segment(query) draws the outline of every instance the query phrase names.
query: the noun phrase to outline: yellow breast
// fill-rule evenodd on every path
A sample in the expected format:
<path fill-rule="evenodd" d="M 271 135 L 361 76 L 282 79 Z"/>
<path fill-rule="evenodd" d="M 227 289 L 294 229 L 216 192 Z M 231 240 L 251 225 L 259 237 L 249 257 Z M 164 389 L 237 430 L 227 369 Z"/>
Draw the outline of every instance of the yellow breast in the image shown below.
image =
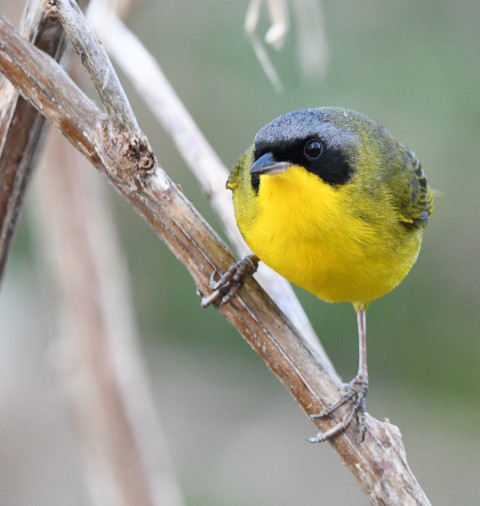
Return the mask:
<path fill-rule="evenodd" d="M 387 193 L 377 192 L 374 199 L 358 190 L 354 182 L 338 187 L 326 184 L 317 176 L 298 166 L 292 166 L 286 172 L 270 175 L 263 175 L 258 193 L 246 192 L 242 186 L 233 187 L 236 218 L 241 232 L 251 249 L 260 259 L 290 281 L 326 301 L 337 302 L 347 301 L 364 305 L 392 290 L 408 273 L 416 259 L 421 245 L 422 229 L 409 229 L 398 221 L 397 214 Z"/>

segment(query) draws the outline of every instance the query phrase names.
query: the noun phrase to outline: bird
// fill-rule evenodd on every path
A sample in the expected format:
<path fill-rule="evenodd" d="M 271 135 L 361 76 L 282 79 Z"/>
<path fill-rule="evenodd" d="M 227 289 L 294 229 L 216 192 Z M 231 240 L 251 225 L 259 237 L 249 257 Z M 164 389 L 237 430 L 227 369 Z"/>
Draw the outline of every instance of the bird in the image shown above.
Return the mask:
<path fill-rule="evenodd" d="M 368 388 L 366 332 L 366 312 L 371 302 L 389 293 L 405 278 L 415 263 L 421 247 L 423 232 L 433 211 L 433 196 L 420 163 L 414 153 L 397 140 L 385 127 L 363 114 L 340 107 L 319 107 L 293 111 L 278 117 L 259 130 L 252 145 L 241 156 L 229 176 L 226 187 L 232 191 L 235 216 L 239 230 L 253 253 L 235 264 L 218 280 L 213 273 L 210 282 L 213 293 L 203 301 L 204 307 L 221 298 L 221 303 L 228 302 L 262 261 L 289 281 L 325 301 L 334 303 L 351 302 L 357 314 L 359 346 L 359 365 L 357 374 L 351 382 L 345 385 L 345 393 L 335 402 L 313 417 L 320 418 L 331 415 L 342 405 L 348 404 L 349 408 L 343 418 L 328 430 L 308 439 L 311 443 L 325 441 L 348 429 L 356 414 L 363 439 L 366 431 L 365 400 Z"/>

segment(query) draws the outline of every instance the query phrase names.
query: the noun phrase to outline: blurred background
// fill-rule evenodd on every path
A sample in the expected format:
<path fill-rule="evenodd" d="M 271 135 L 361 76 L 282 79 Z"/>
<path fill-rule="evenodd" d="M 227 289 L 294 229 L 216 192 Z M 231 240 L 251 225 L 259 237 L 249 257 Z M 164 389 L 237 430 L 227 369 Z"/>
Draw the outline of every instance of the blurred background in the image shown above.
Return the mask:
<path fill-rule="evenodd" d="M 334 104 L 363 112 L 384 124 L 419 156 L 431 186 L 440 192 L 418 262 L 407 279 L 389 295 L 371 305 L 368 317 L 368 340 L 370 387 L 366 409 L 377 418 L 389 418 L 402 432 L 410 466 L 434 505 L 478 505 L 480 498 L 480 338 L 479 198 L 480 120 L 480 4 L 475 0 L 321 2 L 329 59 L 322 79 L 307 79 L 299 64 L 298 25 L 292 12 L 292 27 L 281 52 L 268 51 L 284 86 L 283 94 L 275 93 L 260 66 L 243 27 L 248 1 L 181 0 L 166 2 L 145 1 L 136 7 L 127 23 L 157 59 L 182 100 L 225 164 L 231 167 L 262 125 L 292 109 Z M 309 445 L 302 436 L 316 434 L 314 427 L 236 331 L 213 309 L 203 310 L 189 275 L 132 209 L 112 189 L 108 189 L 130 272 L 137 318 L 153 391 L 181 490 L 187 505 L 365 505 L 369 502 L 329 445 Z M 36 211 L 29 193 L 1 291 L 0 323 L 0 503 L 8 505 L 88 505 L 75 433 L 55 367 L 54 309 L 47 299 L 42 263 L 36 252 L 31 216 Z M 296 291 L 339 374 L 347 381 L 355 375 L 358 360 L 355 316 L 349 304 L 329 305 L 300 290 Z M 128 82 L 122 79 L 135 112 L 162 166 L 217 231 L 221 230 L 208 202 L 172 144 Z M 22 2 L 0 0 L 1 12 L 17 23 Z M 265 8 L 257 31 L 261 36 L 269 27 Z"/>

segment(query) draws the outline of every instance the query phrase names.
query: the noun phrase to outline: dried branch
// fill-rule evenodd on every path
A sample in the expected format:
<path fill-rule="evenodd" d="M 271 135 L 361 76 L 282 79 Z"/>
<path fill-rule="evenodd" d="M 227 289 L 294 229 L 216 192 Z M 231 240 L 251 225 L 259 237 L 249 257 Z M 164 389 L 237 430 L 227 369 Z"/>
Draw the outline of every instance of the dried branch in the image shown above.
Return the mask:
<path fill-rule="evenodd" d="M 0 18 L 0 39 L 4 42 L 0 49 L 0 68 L 23 94 L 81 150 L 145 219 L 189 271 L 201 295 L 208 292 L 208 281 L 213 268 L 223 273 L 233 260 L 226 247 L 176 186 L 158 165 L 144 138 L 122 134 L 109 142 L 105 135 L 108 125 L 104 114 L 88 101 L 51 59 L 42 56 L 19 36 L 4 20 Z M 329 374 L 330 367 L 308 348 L 296 333 L 292 326 L 254 280 L 249 280 L 240 294 L 229 303 L 218 308 L 243 335 L 308 415 L 317 413 L 341 395 L 342 385 L 336 377 Z M 374 504 L 427 505 L 428 500 L 408 467 L 398 429 L 388 423 L 368 417 L 368 430 L 364 441 L 360 443 L 356 427 L 352 426 L 331 443 L 346 465 L 356 477 Z M 319 419 L 314 422 L 322 432 L 329 429 L 336 421 Z M 83 43 L 88 52 L 97 41 L 90 38 Z M 103 73 L 105 62 L 90 71 Z M 58 0 L 57 5 L 61 12 L 68 1 Z M 75 24 L 62 12 L 63 23 Z"/>
<path fill-rule="evenodd" d="M 17 90 L 5 78 L 0 85 L 0 179 L 2 183 L 0 187 L 0 278 L 4 270 L 23 197 L 31 171 L 31 162 L 38 146 L 44 123 L 44 117 L 28 102 L 18 95 Z M 20 24 L 20 33 L 23 37 L 58 61 L 64 49 L 64 32 L 61 25 L 48 7 L 48 0 L 41 1 L 28 1 L 25 7 Z"/>
<path fill-rule="evenodd" d="M 69 336 L 69 367 L 63 367 L 68 385 L 77 387 L 70 397 L 80 422 L 78 426 L 84 443 L 89 470 L 89 484 L 96 504 L 157 504 L 180 505 L 181 501 L 155 413 L 136 340 L 130 306 L 125 297 L 128 292 L 123 271 L 118 260 L 106 209 L 100 197 L 94 205 L 96 212 L 92 217 L 92 201 L 97 193 L 90 171 L 72 182 L 75 156 L 62 156 L 65 142 L 47 151 L 52 155 L 46 165 L 40 181 L 44 189 L 54 191 L 44 199 L 45 219 L 38 223 L 40 241 L 53 258 L 52 271 L 56 272 L 65 296 L 60 298 L 60 320 L 64 325 L 64 337 Z M 15 224 L 45 121 L 43 116 L 27 101 L 20 97 L 10 82 L 4 79 L 0 88 L 0 133 L 1 137 L 0 184 L 0 270 L 4 268 Z M 64 48 L 64 29 L 47 1 L 31 1 L 26 4 L 20 27 L 21 34 L 44 52 L 59 60 Z M 89 195 L 88 206 L 81 197 L 82 193 Z"/>
<path fill-rule="evenodd" d="M 47 259 L 51 274 L 59 290 L 56 312 L 60 326 L 61 373 L 63 381 L 68 387 L 70 405 L 75 416 L 88 470 L 87 478 L 94 505 L 159 505 L 178 506 L 182 503 L 163 436 L 159 426 L 138 343 L 125 266 L 120 255 L 110 211 L 98 179 L 87 166 L 85 159 L 62 139 L 57 132 L 52 131 L 42 164 L 37 193 L 40 215 L 36 215 L 37 239 Z"/>
<path fill-rule="evenodd" d="M 80 57 L 106 109 L 109 119 L 109 124 L 113 130 L 112 135 L 117 136 L 128 135 L 140 137 L 142 134 L 124 91 L 102 45 L 98 41 L 91 27 L 82 14 L 77 2 L 71 1 L 66 2 L 56 2 L 59 7 L 58 15 L 69 38 Z M 124 134 L 126 129 L 128 133 Z"/>

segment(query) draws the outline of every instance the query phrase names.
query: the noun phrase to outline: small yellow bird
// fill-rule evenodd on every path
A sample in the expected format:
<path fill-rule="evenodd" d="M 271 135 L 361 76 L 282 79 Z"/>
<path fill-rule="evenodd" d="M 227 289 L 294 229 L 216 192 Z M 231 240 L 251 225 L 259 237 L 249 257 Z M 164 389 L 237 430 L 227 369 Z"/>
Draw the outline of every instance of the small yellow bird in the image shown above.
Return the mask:
<path fill-rule="evenodd" d="M 344 397 L 316 416 L 325 417 L 347 402 L 352 406 L 347 415 L 331 429 L 309 440 L 313 442 L 323 441 L 346 429 L 356 413 L 364 435 L 365 429 L 365 398 L 368 387 L 366 352 L 366 310 L 370 302 L 388 293 L 404 279 L 417 259 L 424 229 L 433 210 L 433 198 L 422 169 L 414 153 L 396 140 L 387 129 L 360 113 L 337 107 L 322 107 L 295 111 L 276 118 L 257 133 L 254 143 L 240 158 L 229 177 L 226 188 L 232 189 L 236 220 L 241 233 L 254 254 L 240 265 L 241 273 L 255 270 L 259 259 L 290 281 L 328 302 L 352 302 L 357 313 L 359 334 L 359 368 L 357 376 L 347 385 Z M 236 268 L 217 281 L 212 278 L 212 288 L 227 302 L 239 287 L 239 274 Z M 224 289 L 234 277 L 229 294 Z M 204 300 L 204 305 L 211 303 L 215 297 Z"/>

